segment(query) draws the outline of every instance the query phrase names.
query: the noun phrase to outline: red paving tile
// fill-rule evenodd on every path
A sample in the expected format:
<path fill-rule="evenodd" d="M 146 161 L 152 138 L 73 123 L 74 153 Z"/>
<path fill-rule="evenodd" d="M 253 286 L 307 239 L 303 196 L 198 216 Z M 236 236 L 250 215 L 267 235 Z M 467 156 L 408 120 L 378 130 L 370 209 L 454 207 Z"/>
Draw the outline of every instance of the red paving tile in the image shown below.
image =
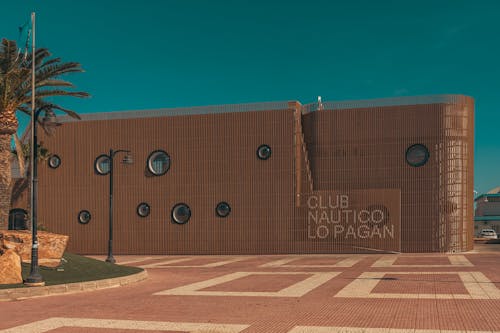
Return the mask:
<path fill-rule="evenodd" d="M 243 333 L 260 332 L 287 332 L 295 326 L 317 326 L 399 328 L 500 331 L 500 299 L 492 294 L 493 299 L 443 299 L 334 297 L 338 292 L 354 281 L 364 272 L 416 272 L 447 272 L 447 268 L 422 267 L 376 268 L 370 266 L 385 255 L 372 255 L 352 267 L 330 268 L 333 272 L 343 272 L 311 290 L 301 297 L 195 296 L 153 295 L 158 292 L 225 276 L 235 272 L 272 272 L 274 268 L 260 268 L 261 264 L 284 258 L 277 256 L 255 256 L 243 261 L 212 268 L 193 268 L 167 267 L 148 270 L 149 280 L 118 288 L 75 294 L 46 297 L 4 303 L 0 315 L 0 330 L 54 317 L 72 317 L 98 319 L 114 319 L 144 321 L 215 323 L 250 325 Z M 393 277 L 399 280 L 380 280 L 371 292 L 411 294 L 415 292 L 446 294 L 468 294 L 457 274 L 399 274 L 389 273 L 385 277 Z M 276 291 L 289 286 L 311 275 L 267 275 L 249 275 L 249 276 L 209 287 L 204 290 L 223 291 Z M 451 268 L 448 271 L 481 272 L 500 289 L 500 252 L 464 254 L 474 266 Z M 63 327 L 49 332 L 122 332 L 131 333 L 135 330 L 71 328 Z M 330 263 L 339 260 L 334 257 L 312 257 L 301 257 L 290 264 Z M 450 264 L 445 255 L 434 255 L 430 257 L 418 257 L 417 264 Z M 414 264 L 417 257 L 400 256 L 395 264 Z M 312 272 L 316 270 L 279 267 L 276 272 L 297 271 Z M 196 257 L 194 259 L 203 261 L 208 258 Z M 329 268 L 320 268 L 321 273 Z"/>
<path fill-rule="evenodd" d="M 288 275 L 284 274 L 280 275 L 264 274 L 266 275 L 251 275 L 207 288 L 201 289 L 203 291 L 228 291 L 251 292 L 275 292 L 283 289 L 301 281 L 311 276 L 310 274 L 304 274 Z"/>
<path fill-rule="evenodd" d="M 424 256 L 426 257 L 408 256 L 401 256 L 397 258 L 397 259 L 394 263 L 394 265 L 450 265 L 450 260 L 446 257 L 438 257 L 434 256 L 430 257 Z"/>
<path fill-rule="evenodd" d="M 426 293 L 431 294 L 468 294 L 468 292 L 460 278 L 457 274 L 386 274 L 372 291 L 374 293 L 390 293 L 413 294 L 422 294 Z"/>

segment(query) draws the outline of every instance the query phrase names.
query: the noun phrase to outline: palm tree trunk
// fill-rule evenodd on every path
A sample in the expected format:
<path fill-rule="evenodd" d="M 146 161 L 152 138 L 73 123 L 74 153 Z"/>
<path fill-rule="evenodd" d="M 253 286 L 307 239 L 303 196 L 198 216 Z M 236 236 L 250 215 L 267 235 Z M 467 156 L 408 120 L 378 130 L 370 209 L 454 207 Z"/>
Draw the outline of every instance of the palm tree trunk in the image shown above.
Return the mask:
<path fill-rule="evenodd" d="M 11 141 L 11 134 L 0 134 L 0 229 L 6 229 L 8 225 L 8 220 L 10 208 L 11 196 L 11 165 L 10 161 L 11 155 L 11 151 L 10 147 Z"/>

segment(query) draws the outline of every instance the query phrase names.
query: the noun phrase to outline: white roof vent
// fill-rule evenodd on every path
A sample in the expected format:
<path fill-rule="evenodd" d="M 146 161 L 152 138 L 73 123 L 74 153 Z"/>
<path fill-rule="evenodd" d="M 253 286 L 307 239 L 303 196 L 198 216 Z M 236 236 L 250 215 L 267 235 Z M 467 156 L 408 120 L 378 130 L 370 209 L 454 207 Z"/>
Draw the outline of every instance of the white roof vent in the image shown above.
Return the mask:
<path fill-rule="evenodd" d="M 318 96 L 318 105 L 317 110 L 323 110 L 324 108 L 322 103 L 321 96 Z"/>

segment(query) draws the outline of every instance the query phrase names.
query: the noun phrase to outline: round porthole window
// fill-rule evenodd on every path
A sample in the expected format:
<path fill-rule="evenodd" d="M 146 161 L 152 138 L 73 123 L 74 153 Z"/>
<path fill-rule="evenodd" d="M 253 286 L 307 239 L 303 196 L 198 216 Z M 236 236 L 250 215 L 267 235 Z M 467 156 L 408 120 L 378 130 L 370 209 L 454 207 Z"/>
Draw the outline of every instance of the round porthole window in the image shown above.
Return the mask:
<path fill-rule="evenodd" d="M 257 157 L 262 160 L 266 160 L 270 158 L 272 152 L 271 149 L 268 145 L 264 144 L 260 146 L 259 146 L 257 150 Z"/>
<path fill-rule="evenodd" d="M 79 212 L 78 217 L 78 222 L 81 224 L 87 224 L 89 223 L 91 219 L 91 215 L 89 211 L 85 210 L 83 210 Z"/>
<path fill-rule="evenodd" d="M 150 213 L 150 206 L 146 203 L 140 203 L 137 207 L 137 214 L 141 217 L 147 217 Z"/>
<path fill-rule="evenodd" d="M 416 144 L 409 147 L 406 152 L 406 160 L 408 164 L 414 167 L 418 167 L 422 166 L 426 164 L 428 160 L 430 155 L 428 150 L 427 147 L 421 144 Z"/>
<path fill-rule="evenodd" d="M 171 212 L 173 222 L 177 223 L 178 224 L 184 224 L 188 222 L 191 216 L 191 212 L 190 208 L 186 204 L 180 203 L 176 205 L 175 205 L 172 210 L 172 214 Z"/>
<path fill-rule="evenodd" d="M 153 174 L 157 176 L 163 175 L 164 174 L 169 170 L 170 166 L 170 157 L 166 152 L 158 150 L 151 153 L 148 158 L 147 163 L 148 170 Z"/>
<path fill-rule="evenodd" d="M 222 218 L 226 217 L 230 214 L 231 210 L 231 209 L 230 205 L 226 202 L 221 202 L 217 204 L 216 209 L 216 213 L 218 217 L 222 217 Z"/>
<path fill-rule="evenodd" d="M 49 167 L 55 169 L 59 167 L 61 163 L 61 160 L 59 156 L 57 155 L 53 155 L 49 158 L 48 163 Z"/>
<path fill-rule="evenodd" d="M 94 165 L 96 172 L 100 175 L 105 175 L 109 173 L 110 171 L 110 159 L 108 155 L 101 155 L 96 158 Z"/>

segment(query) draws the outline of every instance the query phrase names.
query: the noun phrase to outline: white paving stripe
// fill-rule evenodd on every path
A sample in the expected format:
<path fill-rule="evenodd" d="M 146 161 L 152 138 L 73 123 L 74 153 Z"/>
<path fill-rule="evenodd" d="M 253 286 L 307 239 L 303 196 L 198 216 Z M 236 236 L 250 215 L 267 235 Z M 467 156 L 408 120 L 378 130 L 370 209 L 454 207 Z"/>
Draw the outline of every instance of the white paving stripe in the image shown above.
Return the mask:
<path fill-rule="evenodd" d="M 288 258 L 286 258 L 273 261 L 260 265 L 260 267 L 277 267 L 282 266 L 292 261 L 297 260 L 300 258 L 290 257 Z"/>
<path fill-rule="evenodd" d="M 118 262 L 117 260 L 117 264 L 122 265 L 126 265 L 128 264 L 140 262 L 148 260 L 153 259 L 152 257 L 144 257 L 140 259 L 138 259 L 125 261 L 123 262 Z"/>
<path fill-rule="evenodd" d="M 240 261 L 252 258 L 250 257 L 241 257 L 218 261 L 211 263 L 199 265 L 168 265 L 171 264 L 178 263 L 198 259 L 201 257 L 188 257 L 190 258 L 185 258 L 168 260 L 150 264 L 140 266 L 138 267 L 145 268 L 212 268 L 221 266 Z M 215 257 L 203 257 L 209 259 Z"/>
<path fill-rule="evenodd" d="M 500 299 L 500 291 L 482 272 L 363 272 L 358 278 L 354 280 L 336 294 L 334 297 L 357 298 L 394 298 L 417 299 Z M 459 276 L 468 294 L 432 294 L 422 293 L 418 294 L 400 293 L 373 293 L 372 291 L 383 278 L 386 274 L 407 275 L 434 275 L 453 274 Z"/>
<path fill-rule="evenodd" d="M 452 256 L 448 256 L 448 258 L 453 266 L 471 267 L 475 266 L 463 255 L 454 255 Z"/>
<path fill-rule="evenodd" d="M 398 256 L 386 256 L 379 259 L 373 264 L 372 263 L 372 267 L 392 267 L 395 261 L 397 260 Z"/>
<path fill-rule="evenodd" d="M 56 317 L 44 320 L 4 330 L 0 330 L 0 333 L 42 333 L 59 328 L 64 327 L 94 328 L 115 329 L 128 329 L 158 331 L 167 331 L 198 332 L 237 333 L 249 327 L 249 325 L 225 324 L 203 323 L 170 322 L 150 321 L 119 320 L 105 319 L 75 318 L 63 318 Z"/>
<path fill-rule="evenodd" d="M 183 266 L 186 267 L 217 267 L 240 261 L 245 260 L 250 258 L 248 257 L 244 257 L 240 258 L 234 258 L 229 260 L 206 264 L 201 266 Z"/>
<path fill-rule="evenodd" d="M 188 257 L 190 258 L 182 258 L 165 260 L 157 262 L 150 264 L 138 266 L 141 268 L 161 268 L 162 266 L 174 263 L 182 262 L 192 260 L 194 259 L 192 258 Z"/>
<path fill-rule="evenodd" d="M 212 296 L 252 296 L 275 297 L 300 297 L 323 284 L 342 272 L 235 272 L 207 280 L 190 284 L 183 286 L 154 293 L 153 295 L 167 295 Z M 201 291 L 204 289 L 252 275 L 311 275 L 311 276 L 284 289 L 274 292 L 249 292 L 215 291 Z"/>
<path fill-rule="evenodd" d="M 342 257 L 335 255 L 331 255 L 327 258 L 344 258 L 335 264 L 327 265 L 310 265 L 304 264 L 302 265 L 290 264 L 291 262 L 306 258 L 307 259 L 322 258 L 325 256 L 319 256 L 315 255 L 313 256 L 295 256 L 277 260 L 266 263 L 258 266 L 262 268 L 266 268 L 270 267 L 273 268 L 280 267 L 284 267 L 315 268 L 319 268 L 326 267 L 330 268 L 335 267 L 352 267 L 365 257 L 361 256 Z"/>
<path fill-rule="evenodd" d="M 442 265 L 444 264 L 418 264 L 412 265 L 404 264 L 402 265 L 398 264 L 394 264 L 398 258 L 405 258 L 401 256 L 391 256 L 387 255 L 377 260 L 371 267 L 382 267 L 386 268 L 390 267 L 394 267 L 398 268 L 403 267 L 410 267 L 421 268 L 428 267 L 426 268 L 457 267 L 472 267 L 474 266 L 465 256 L 461 255 L 451 255 L 447 257 L 451 264 Z M 428 257 L 432 257 L 430 256 L 414 256 L 415 258 Z M 407 258 L 412 258 L 411 256 Z"/>
<path fill-rule="evenodd" d="M 406 329 L 384 328 L 371 328 L 349 327 L 331 327 L 309 326 L 296 326 L 291 330 L 287 333 L 500 333 L 500 331 L 486 331 L 464 330 L 456 330 L 422 329 Z"/>
<path fill-rule="evenodd" d="M 472 275 L 476 282 L 478 286 L 482 289 L 484 293 L 490 297 L 492 299 L 500 299 L 500 289 L 498 289 L 494 283 L 490 280 L 481 272 L 468 272 Z"/>

